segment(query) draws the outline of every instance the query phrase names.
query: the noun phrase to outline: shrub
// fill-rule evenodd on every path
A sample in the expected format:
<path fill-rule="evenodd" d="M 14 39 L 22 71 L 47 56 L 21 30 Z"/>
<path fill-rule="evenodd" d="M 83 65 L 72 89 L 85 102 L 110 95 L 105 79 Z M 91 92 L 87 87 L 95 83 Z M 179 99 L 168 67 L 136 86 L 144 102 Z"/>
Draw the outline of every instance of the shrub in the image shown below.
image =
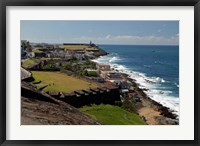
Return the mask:
<path fill-rule="evenodd" d="M 87 72 L 88 75 L 86 76 L 93 77 L 98 77 L 99 76 L 97 72 L 95 71 L 91 71 Z"/>
<path fill-rule="evenodd" d="M 93 62 L 89 60 L 88 59 L 85 63 L 86 66 L 92 68 L 96 68 L 96 64 Z"/>
<path fill-rule="evenodd" d="M 63 68 L 68 70 L 72 70 L 72 66 L 69 64 L 63 64 L 62 67 Z"/>
<path fill-rule="evenodd" d="M 42 69 L 47 70 L 59 70 L 59 68 L 54 64 L 48 64 L 42 67 L 44 68 Z"/>
<path fill-rule="evenodd" d="M 135 102 L 129 97 L 127 96 L 129 95 L 124 95 L 123 101 L 122 104 L 122 108 L 123 108 L 129 111 L 136 112 L 137 112 L 135 105 Z"/>

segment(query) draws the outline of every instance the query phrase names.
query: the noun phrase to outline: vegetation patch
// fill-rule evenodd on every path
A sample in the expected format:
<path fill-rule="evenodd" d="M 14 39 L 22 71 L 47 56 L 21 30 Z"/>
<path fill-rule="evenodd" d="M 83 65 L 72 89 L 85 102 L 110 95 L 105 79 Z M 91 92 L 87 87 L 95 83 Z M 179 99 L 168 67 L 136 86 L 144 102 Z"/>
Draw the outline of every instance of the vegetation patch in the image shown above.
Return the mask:
<path fill-rule="evenodd" d="M 83 106 L 85 107 L 80 108 L 81 111 L 89 115 L 98 121 L 102 124 L 107 125 L 145 125 L 145 122 L 136 114 L 132 112 L 127 111 L 120 107 L 111 105 L 106 105 L 100 104 L 102 105 Z"/>
<path fill-rule="evenodd" d="M 48 85 L 45 89 L 44 87 L 44 91 L 53 91 L 64 92 L 68 92 L 78 90 L 93 88 L 98 86 L 97 84 L 88 82 L 80 79 L 74 78 L 76 77 L 69 76 L 63 73 L 57 72 L 50 72 L 36 71 L 32 71 L 33 77 L 35 79 L 34 83 L 35 82 L 41 81 L 41 83 L 37 84 L 36 83 L 37 87 L 41 87 L 43 85 Z"/>
<path fill-rule="evenodd" d="M 81 50 L 94 51 L 99 50 L 97 48 L 88 46 L 86 45 L 61 45 L 58 47 L 63 48 L 66 50 L 75 50 L 73 51 L 77 50 Z"/>
<path fill-rule="evenodd" d="M 45 60 L 50 61 L 48 60 L 53 60 L 58 61 L 56 60 L 61 60 L 61 58 L 50 58 L 42 57 L 41 60 Z"/>
<path fill-rule="evenodd" d="M 86 76 L 93 77 L 99 77 L 98 73 L 95 71 L 90 71 L 86 73 Z"/>
<path fill-rule="evenodd" d="M 76 60 L 71 60 L 70 62 L 66 63 L 62 63 L 61 69 L 65 69 L 71 71 L 77 75 L 82 76 L 89 76 L 89 75 L 86 70 L 87 68 L 92 69 L 96 69 L 96 64 L 93 62 L 89 60 L 88 60 L 84 62 L 80 63 Z M 97 76 L 99 75 L 95 73 L 91 73 L 91 76 Z"/>
<path fill-rule="evenodd" d="M 32 50 L 32 52 L 39 53 L 44 52 L 39 50 L 40 49 L 34 49 L 36 50 Z"/>
<path fill-rule="evenodd" d="M 26 67 L 25 68 L 36 63 L 37 61 L 37 59 L 27 59 L 23 61 L 22 62 L 22 67 Z"/>

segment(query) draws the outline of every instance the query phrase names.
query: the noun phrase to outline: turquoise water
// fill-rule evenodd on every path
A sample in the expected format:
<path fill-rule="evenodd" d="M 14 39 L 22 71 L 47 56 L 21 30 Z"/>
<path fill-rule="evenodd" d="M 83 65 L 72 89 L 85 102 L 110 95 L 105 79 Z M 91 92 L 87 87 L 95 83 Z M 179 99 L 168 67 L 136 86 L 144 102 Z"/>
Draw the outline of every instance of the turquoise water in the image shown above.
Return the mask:
<path fill-rule="evenodd" d="M 177 114 L 179 110 L 179 46 L 148 46 L 126 45 L 100 45 L 99 47 L 110 53 L 109 55 L 103 56 L 97 59 L 96 62 L 106 63 L 111 65 L 113 69 L 129 74 L 130 78 L 136 79 L 137 83 L 139 83 L 141 88 L 150 89 L 145 93 L 151 98 L 164 105 L 168 107 L 172 110 Z"/>

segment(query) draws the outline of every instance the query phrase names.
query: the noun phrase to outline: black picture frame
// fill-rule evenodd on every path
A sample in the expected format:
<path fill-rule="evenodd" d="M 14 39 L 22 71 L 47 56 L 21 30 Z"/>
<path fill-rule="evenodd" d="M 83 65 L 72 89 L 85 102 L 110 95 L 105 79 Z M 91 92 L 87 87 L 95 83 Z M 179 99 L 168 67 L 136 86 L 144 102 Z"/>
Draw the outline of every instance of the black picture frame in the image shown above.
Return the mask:
<path fill-rule="evenodd" d="M 200 56 L 199 50 L 200 44 L 200 28 L 199 30 L 200 24 L 200 4 L 199 0 L 122 0 L 77 0 L 0 0 L 0 11 L 1 9 L 0 16 L 0 42 L 1 46 L 0 53 L 0 65 L 1 69 L 0 76 L 0 133 L 0 142 L 2 146 L 9 145 L 15 146 L 27 145 L 31 146 L 32 145 L 43 145 L 41 146 L 50 145 L 108 145 L 112 144 L 113 145 L 139 145 L 143 146 L 148 145 L 160 145 L 164 146 L 166 145 L 189 146 L 195 146 L 199 145 L 199 112 L 200 108 L 199 107 L 200 104 L 199 95 L 200 90 L 198 89 L 199 85 L 199 79 L 198 74 L 199 74 Z M 6 76 L 6 6 L 194 6 L 194 30 L 195 28 L 194 35 L 194 46 L 195 44 L 194 53 L 194 87 L 195 99 L 194 106 L 194 126 L 195 124 L 194 133 L 194 140 L 124 140 L 115 141 L 111 140 L 61 140 L 63 141 L 55 140 L 50 141 L 48 140 L 7 140 L 6 137 Z"/>

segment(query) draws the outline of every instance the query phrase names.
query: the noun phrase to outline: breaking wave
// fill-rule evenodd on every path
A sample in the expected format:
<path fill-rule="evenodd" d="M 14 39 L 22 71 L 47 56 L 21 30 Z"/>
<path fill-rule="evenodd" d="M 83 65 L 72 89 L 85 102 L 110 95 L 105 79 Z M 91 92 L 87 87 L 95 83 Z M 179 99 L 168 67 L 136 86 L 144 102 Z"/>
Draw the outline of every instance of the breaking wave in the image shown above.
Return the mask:
<path fill-rule="evenodd" d="M 94 62 L 108 64 L 110 65 L 112 69 L 125 74 L 129 75 L 129 77 L 133 79 L 138 83 L 140 88 L 143 89 L 149 89 L 144 91 L 150 98 L 156 101 L 164 106 L 169 107 L 173 114 L 179 115 L 179 98 L 174 96 L 173 97 L 172 91 L 168 90 L 167 91 L 167 87 L 160 86 L 164 83 L 168 83 L 169 81 L 164 80 L 163 78 L 157 77 L 150 77 L 145 74 L 145 73 L 134 71 L 133 71 L 132 67 L 131 69 L 127 67 L 124 65 L 119 64 L 120 61 L 124 61 L 115 53 L 113 53 L 106 56 L 102 56 L 95 60 L 93 60 Z M 176 83 L 173 84 L 176 85 L 179 89 L 179 85 Z"/>

